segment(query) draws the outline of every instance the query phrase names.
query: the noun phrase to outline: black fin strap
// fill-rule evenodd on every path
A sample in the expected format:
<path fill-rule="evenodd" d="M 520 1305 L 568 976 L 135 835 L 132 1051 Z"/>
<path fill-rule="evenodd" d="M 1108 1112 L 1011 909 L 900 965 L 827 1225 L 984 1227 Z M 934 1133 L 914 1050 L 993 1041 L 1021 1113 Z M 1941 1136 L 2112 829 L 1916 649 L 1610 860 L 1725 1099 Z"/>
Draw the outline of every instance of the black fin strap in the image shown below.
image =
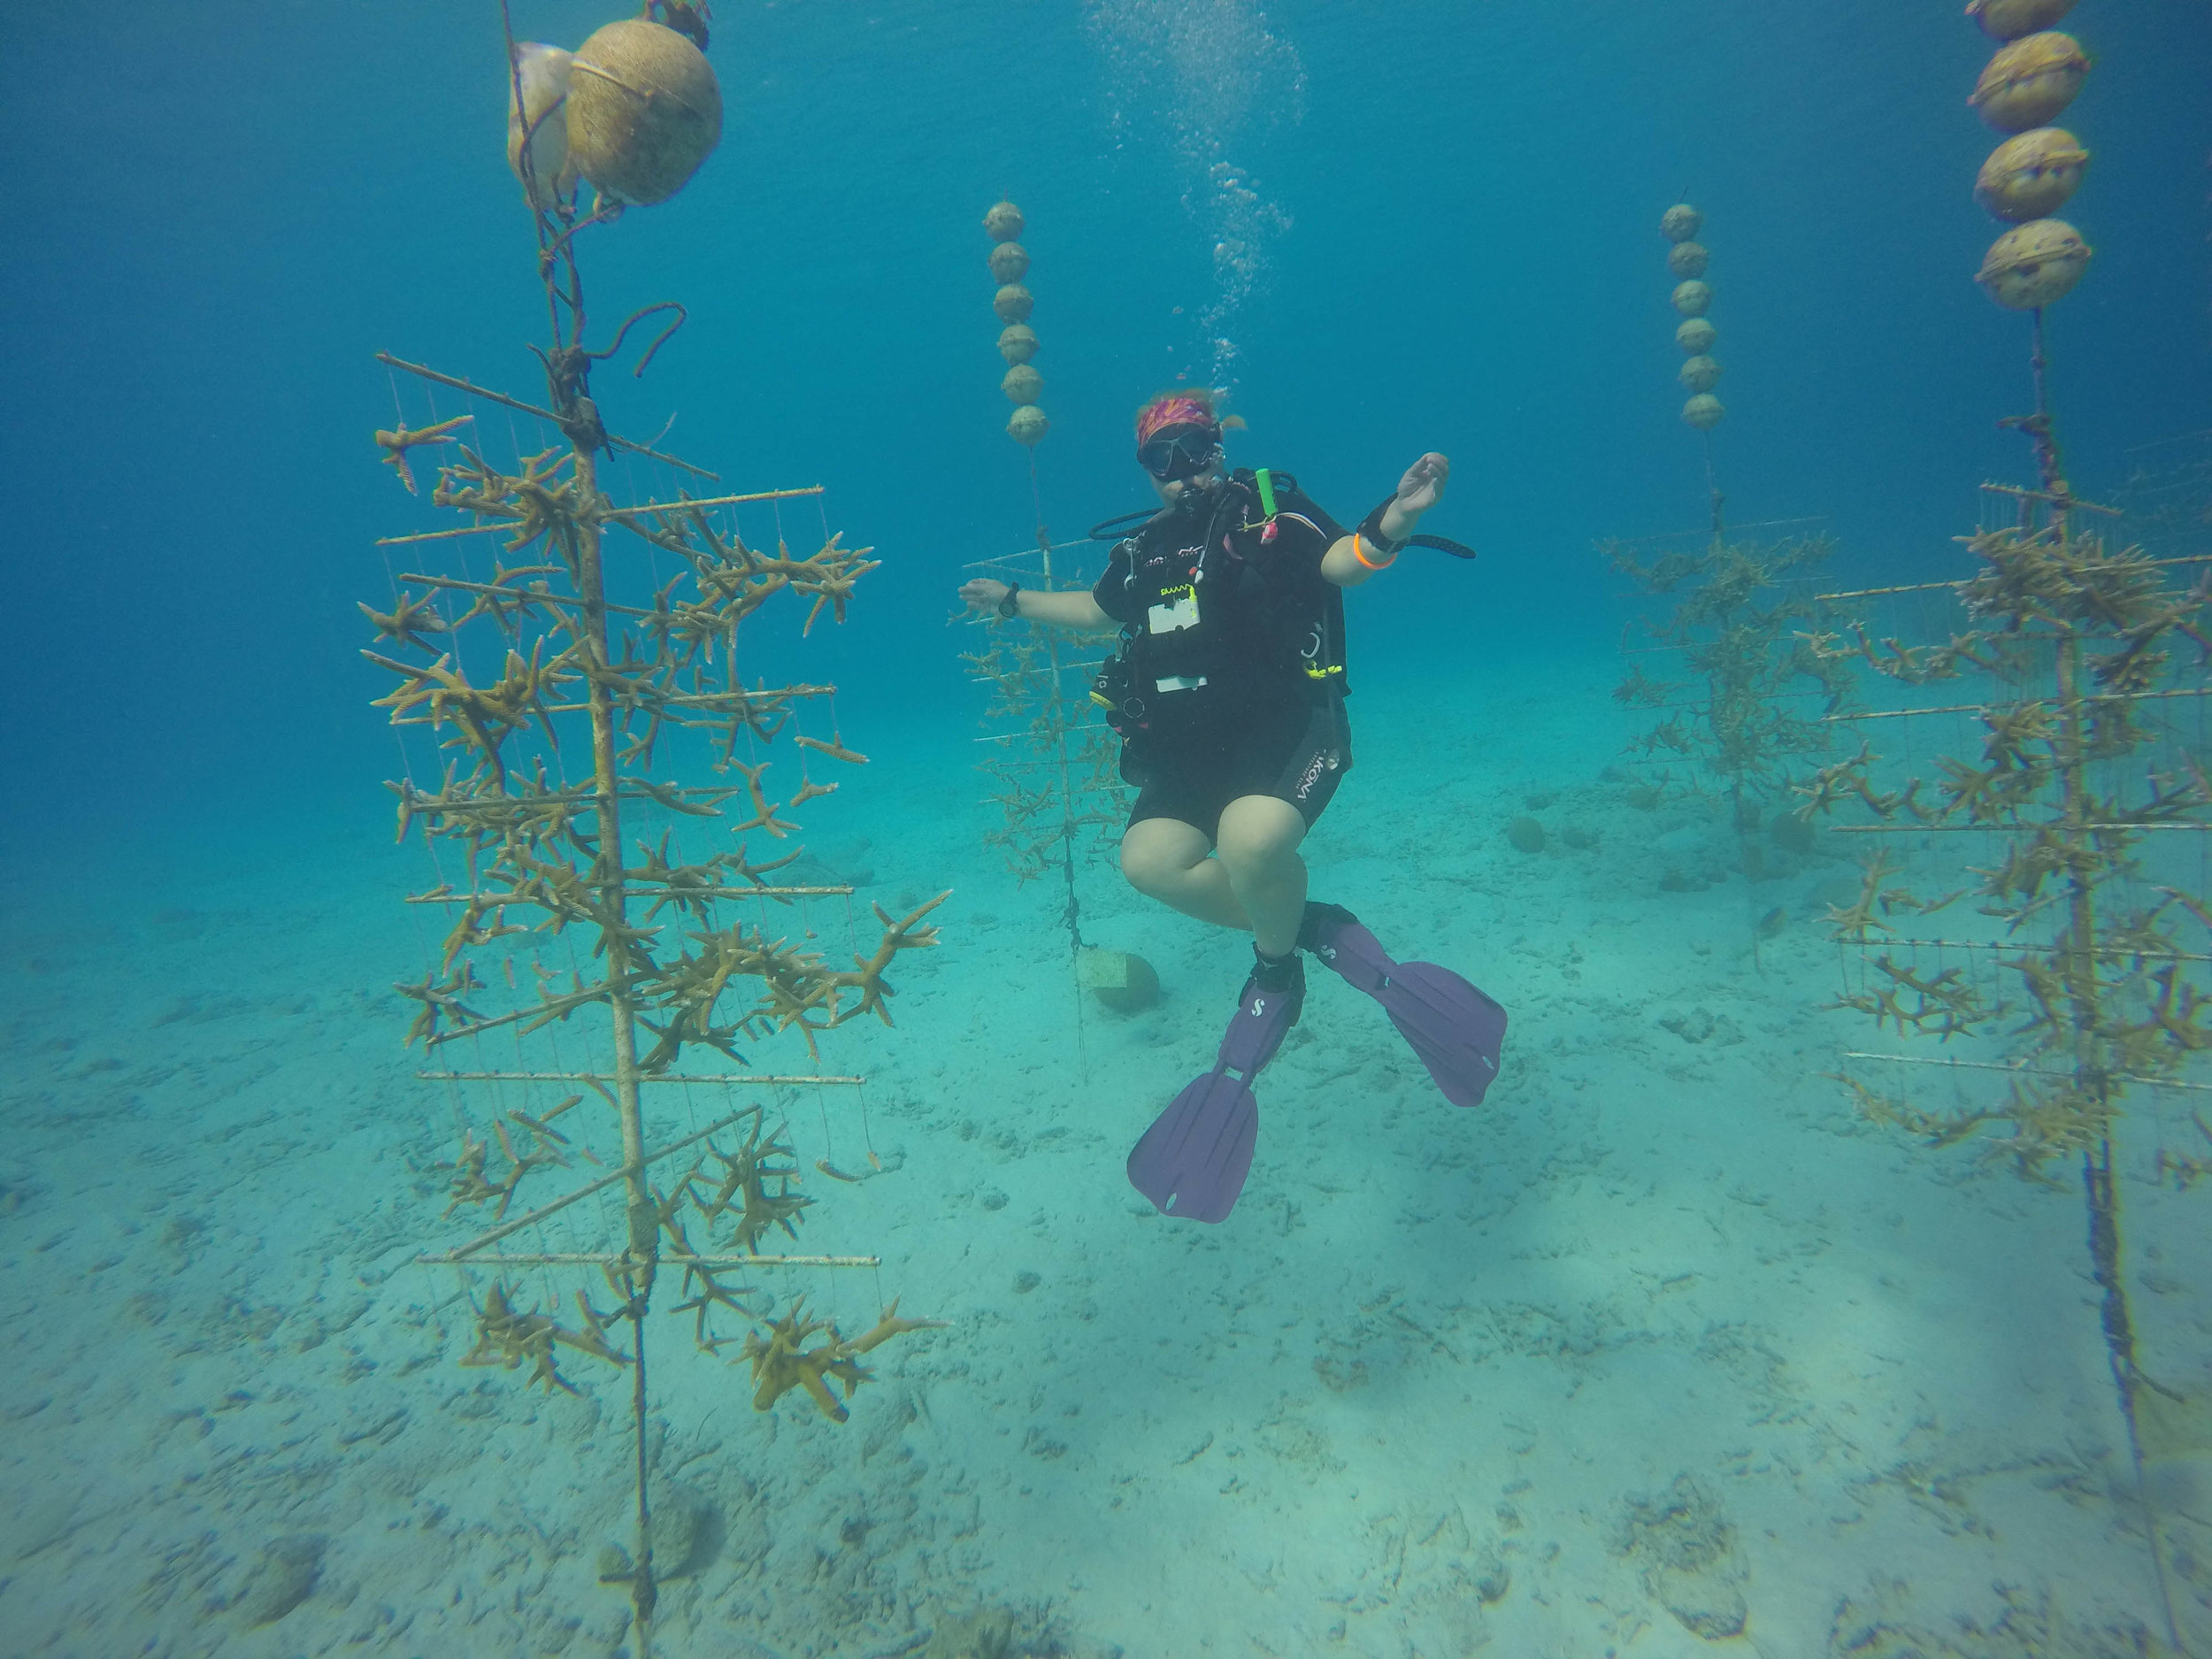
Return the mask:
<path fill-rule="evenodd" d="M 1397 499 L 1394 494 L 1376 507 L 1361 523 L 1356 534 L 1377 552 L 1393 557 L 1406 546 L 1421 546 L 1441 551 L 1458 559 L 1471 560 L 1478 557 L 1475 550 L 1448 539 L 1425 534 L 1417 534 L 1394 542 L 1383 536 L 1380 527 L 1384 515 Z"/>
<path fill-rule="evenodd" d="M 1406 545 L 1420 546 L 1438 550 L 1462 560 L 1473 560 L 1479 556 L 1476 550 L 1463 544 L 1441 537 L 1423 534 L 1409 537 Z"/>

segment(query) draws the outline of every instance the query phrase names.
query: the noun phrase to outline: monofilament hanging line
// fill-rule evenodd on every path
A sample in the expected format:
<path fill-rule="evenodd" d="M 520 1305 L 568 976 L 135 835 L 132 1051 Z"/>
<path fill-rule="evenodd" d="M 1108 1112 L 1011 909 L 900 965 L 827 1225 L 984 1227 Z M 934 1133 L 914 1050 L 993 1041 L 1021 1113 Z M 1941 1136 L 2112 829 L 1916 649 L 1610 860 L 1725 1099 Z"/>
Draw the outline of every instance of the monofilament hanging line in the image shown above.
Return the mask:
<path fill-rule="evenodd" d="M 1077 829 L 1074 786 L 1068 742 L 1069 726 L 1064 700 L 1061 641 L 1056 628 L 1044 631 L 1048 678 L 1048 708 L 1052 726 L 1060 785 L 1062 819 L 1060 848 L 1064 894 L 1062 920 L 1070 938 L 1071 964 L 1079 962 L 1085 946 L 1080 927 L 1080 906 L 1075 866 Z M 1036 448 L 1027 445 L 1027 458 L 1043 586 L 1047 591 L 1056 591 L 1052 542 L 1043 518 L 1036 463 Z M 1071 975 L 1079 1052 L 1079 1071 L 1088 1079 L 1086 1006 L 1079 974 Z"/>
<path fill-rule="evenodd" d="M 1717 483 L 1712 452 L 1712 435 L 1709 428 L 1701 432 L 1704 472 L 1708 488 L 1711 535 L 1717 544 L 1724 536 L 1724 508 L 1725 498 Z"/>

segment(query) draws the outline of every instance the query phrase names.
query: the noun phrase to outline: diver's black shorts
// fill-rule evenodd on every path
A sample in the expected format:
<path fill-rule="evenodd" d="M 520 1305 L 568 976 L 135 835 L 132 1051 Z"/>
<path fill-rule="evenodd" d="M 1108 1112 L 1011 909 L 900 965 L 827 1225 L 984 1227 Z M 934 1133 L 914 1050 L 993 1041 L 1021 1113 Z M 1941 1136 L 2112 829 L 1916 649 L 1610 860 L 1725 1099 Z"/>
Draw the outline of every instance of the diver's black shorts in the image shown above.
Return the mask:
<path fill-rule="evenodd" d="M 1140 787 L 1128 823 L 1159 818 L 1187 823 L 1216 841 L 1222 813 L 1230 802 L 1248 795 L 1272 795 L 1294 807 L 1310 828 L 1328 803 L 1352 761 L 1348 728 L 1339 700 L 1322 703 L 1287 701 L 1193 729 L 1156 729 L 1124 750 L 1122 775 Z"/>

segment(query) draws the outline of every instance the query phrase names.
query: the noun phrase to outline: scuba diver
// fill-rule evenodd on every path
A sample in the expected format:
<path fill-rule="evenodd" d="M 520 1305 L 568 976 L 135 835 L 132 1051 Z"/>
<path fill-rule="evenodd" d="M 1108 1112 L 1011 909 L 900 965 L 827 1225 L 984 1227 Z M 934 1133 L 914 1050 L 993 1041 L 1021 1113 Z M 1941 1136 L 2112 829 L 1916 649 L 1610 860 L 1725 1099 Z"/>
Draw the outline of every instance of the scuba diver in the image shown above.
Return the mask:
<path fill-rule="evenodd" d="M 1091 591 L 1041 592 L 981 577 L 959 590 L 971 611 L 1078 629 L 1120 631 L 1121 651 L 1103 664 L 1091 695 L 1122 740 L 1121 776 L 1139 790 L 1119 849 L 1122 871 L 1135 889 L 1197 919 L 1252 934 L 1254 963 L 1211 1070 L 1189 1084 L 1139 1141 L 1128 1161 L 1129 1179 L 1164 1213 L 1215 1223 L 1229 1215 L 1249 1170 L 1258 1125 L 1253 1081 L 1299 1018 L 1304 993 L 1302 949 L 1381 1004 L 1450 1102 L 1473 1107 L 1496 1075 L 1507 1017 L 1502 1007 L 1460 976 L 1429 962 L 1396 963 L 1348 910 L 1310 900 L 1300 844 L 1351 766 L 1341 592 L 1386 569 L 1410 541 L 1471 559 L 1471 550 L 1414 530 L 1444 491 L 1449 467 L 1443 454 L 1423 454 L 1356 530 L 1347 532 L 1278 470 L 1225 470 L 1224 421 L 1210 392 L 1182 389 L 1157 395 L 1136 416 L 1137 457 L 1162 503 L 1093 530 L 1102 541 L 1141 517 Z"/>

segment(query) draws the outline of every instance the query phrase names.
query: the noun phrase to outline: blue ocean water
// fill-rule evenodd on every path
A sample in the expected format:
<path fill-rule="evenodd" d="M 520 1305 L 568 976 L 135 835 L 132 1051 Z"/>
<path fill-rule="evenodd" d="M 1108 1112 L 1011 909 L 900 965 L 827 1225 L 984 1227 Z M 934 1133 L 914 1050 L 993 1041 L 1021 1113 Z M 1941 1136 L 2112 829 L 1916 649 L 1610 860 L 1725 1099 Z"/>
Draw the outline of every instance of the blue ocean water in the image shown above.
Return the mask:
<path fill-rule="evenodd" d="M 871 1071 L 870 1125 L 793 1104 L 806 1165 L 877 1151 L 889 1178 L 820 1192 L 806 1248 L 882 1253 L 879 1282 L 835 1303 L 849 1330 L 893 1294 L 951 1328 L 887 1346 L 841 1428 L 671 1345 L 656 1455 L 703 1528 L 655 1651 L 755 1654 L 1690 1653 L 1739 1636 L 1765 1654 L 2202 1651 L 2212 1623 L 2193 1562 L 2154 1582 L 2072 1202 L 1864 1131 L 1832 1086 L 1838 952 L 1809 923 L 1852 862 L 1809 860 L 1785 889 L 1659 887 L 1715 841 L 1701 812 L 1644 813 L 1606 779 L 1630 726 L 1610 698 L 1627 605 L 1593 543 L 1705 526 L 1706 448 L 1682 423 L 1660 212 L 1682 197 L 1704 210 L 1729 412 L 1709 451 L 1732 521 L 1818 520 L 1846 587 L 1953 578 L 1985 479 L 2028 482 L 2026 328 L 1970 281 L 1993 231 L 1968 192 L 1992 137 L 1963 104 L 1989 43 L 1951 8 L 1109 0 L 1062 7 L 778 3 L 718 10 L 712 55 L 729 111 L 720 149 L 679 197 L 587 234 L 594 330 L 671 297 L 689 317 L 641 380 L 609 364 L 593 386 L 611 427 L 709 465 L 734 489 L 823 484 L 781 527 L 877 549 L 848 622 L 767 646 L 764 671 L 837 684 L 837 731 L 873 757 L 818 820 L 861 906 L 806 919 L 834 956 L 944 887 L 943 941 L 901 964 L 908 995 L 827 1062 Z M 373 361 L 379 349 L 534 399 L 543 318 L 526 214 L 503 158 L 502 26 L 494 0 L 381 5 L 8 8 L 0 332 L 21 391 L 0 417 L 12 633 L 6 693 L 0 1254 L 27 1356 L 11 1384 L 0 1648 L 19 1653 L 613 1652 L 634 1638 L 592 1563 L 620 1527 L 626 1391 L 596 1378 L 580 1403 L 454 1365 L 469 1340 L 455 1285 L 405 1263 L 439 1233 L 448 1107 L 397 1045 L 434 940 L 399 900 L 429 883 L 419 847 L 392 847 L 386 779 L 436 769 L 392 741 L 357 601 L 390 601 L 386 536 L 437 522 L 378 465 L 372 429 L 460 411 Z M 953 592 L 968 566 L 1147 503 L 1127 422 L 1146 395 L 1186 381 L 1229 391 L 1237 461 L 1281 465 L 1349 521 L 1425 449 L 1452 456 L 1452 488 L 1426 526 L 1480 549 L 1471 567 L 1416 552 L 1351 603 L 1360 767 L 1310 844 L 1317 885 L 1495 991 L 1519 1033 L 1492 1118 L 1446 1117 L 1371 1010 L 1330 984 L 1271 1078 L 1252 1194 L 1220 1233 L 1152 1218 L 1120 1179 L 1126 1143 L 1212 1048 L 1242 948 L 1140 903 L 1098 863 L 1081 874 L 1090 936 L 1155 962 L 1168 995 L 1143 1017 L 1108 1017 L 1068 985 L 1056 891 L 1005 875 L 972 767 L 982 707 Z M 2099 499 L 2212 420 L 2211 22 L 2193 0 L 2089 1 L 2070 17 L 2096 63 L 2066 120 L 2095 157 L 2069 214 L 2097 251 L 2080 288 L 2049 313 L 2054 393 L 2074 487 Z M 2209 1390 L 2201 1214 L 2149 1176 L 2152 1139 L 2130 1148 L 2139 1317 L 2182 1396 Z M 1007 439 L 980 216 L 1002 196 L 1022 204 L 1051 429 L 1034 462 Z M 2166 1475 L 2164 1524 L 2212 1548 L 2200 1444 Z M 607 16 L 572 0 L 516 0 L 518 34 L 573 47 Z M 1525 810 L 1586 832 L 1594 852 L 1526 862 L 1503 834 Z M 610 490 L 666 492 L 666 469 L 610 463 Z M 299 1561 L 301 1597 L 264 1622 L 245 1613 Z M 1774 909 L 1798 925 L 1755 955 L 1748 922 Z"/>

